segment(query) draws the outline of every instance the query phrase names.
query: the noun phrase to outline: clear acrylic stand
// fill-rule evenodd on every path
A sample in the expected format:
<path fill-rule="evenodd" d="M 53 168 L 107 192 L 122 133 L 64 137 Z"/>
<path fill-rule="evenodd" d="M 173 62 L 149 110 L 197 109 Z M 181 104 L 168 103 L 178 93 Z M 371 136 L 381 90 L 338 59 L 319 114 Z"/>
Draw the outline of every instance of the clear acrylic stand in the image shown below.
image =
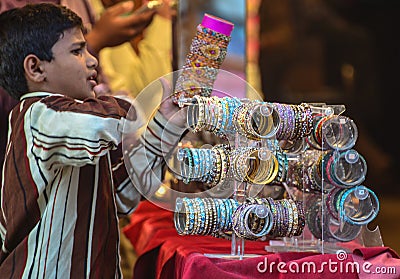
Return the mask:
<path fill-rule="evenodd" d="M 308 215 L 308 222 L 302 236 L 277 240 L 272 240 L 266 250 L 271 252 L 294 251 L 310 251 L 322 253 L 336 253 L 343 250 L 349 253 L 356 247 L 383 246 L 382 238 L 378 226 L 372 231 L 367 228 L 368 223 L 374 219 L 379 210 L 379 202 L 375 194 L 362 184 L 366 174 L 366 163 L 362 156 L 352 149 L 358 136 L 357 127 L 352 120 L 342 115 L 345 110 L 344 105 L 329 105 L 322 104 L 310 104 L 314 114 L 318 114 L 325 118 L 320 127 L 320 142 L 310 135 L 307 139 L 306 146 L 300 144 L 301 148 L 297 148 L 298 154 L 293 154 L 294 161 L 298 160 L 303 162 L 301 173 L 301 181 L 288 181 L 301 184 L 301 191 L 296 191 L 298 198 L 303 199 Z M 321 165 L 319 176 L 314 173 L 318 173 L 312 163 L 316 166 Z M 316 192 L 315 185 L 316 184 L 321 187 Z M 289 193 L 290 187 L 285 184 Z M 318 157 L 323 159 L 318 163 Z M 325 154 L 331 152 L 330 156 Z M 333 213 L 335 210 L 340 212 Z"/>
<path fill-rule="evenodd" d="M 356 246 L 384 246 L 378 227 L 371 231 L 367 227 L 368 223 L 374 219 L 379 210 L 379 202 L 375 194 L 362 184 L 366 174 L 366 162 L 358 152 L 352 149 L 358 137 L 357 127 L 351 119 L 341 114 L 345 111 L 345 105 L 328 105 L 324 103 L 310 103 L 310 109 L 315 116 L 315 127 L 318 131 L 300 140 L 290 143 L 286 150 L 288 156 L 289 164 L 294 166 L 298 163 L 300 167 L 292 168 L 292 176 L 282 184 L 290 198 L 294 200 L 302 200 L 308 217 L 304 231 L 301 236 L 271 239 L 265 249 L 271 252 L 296 251 L 312 251 L 322 253 L 335 253 L 340 250 L 350 251 Z M 245 146 L 258 146 L 260 150 L 275 151 L 269 140 L 275 140 L 273 133 L 258 141 L 248 139 L 236 132 L 229 136 L 234 149 Z M 205 254 L 209 257 L 228 258 L 240 259 L 253 256 L 245 253 L 245 239 L 232 231 L 231 240 L 231 254 Z M 240 204 L 244 203 L 248 194 L 248 182 L 235 180 L 230 166 L 228 178 L 228 183 L 234 187 L 233 198 Z M 254 119 L 255 123 L 265 116 L 270 116 L 271 111 L 268 106 L 261 104 L 254 113 L 259 113 Z M 180 99 L 178 103 L 180 107 L 197 105 L 194 99 Z M 196 123 L 196 113 L 187 120 Z M 243 103 L 250 102 L 244 98 Z M 292 178 L 297 175 L 297 179 Z"/>

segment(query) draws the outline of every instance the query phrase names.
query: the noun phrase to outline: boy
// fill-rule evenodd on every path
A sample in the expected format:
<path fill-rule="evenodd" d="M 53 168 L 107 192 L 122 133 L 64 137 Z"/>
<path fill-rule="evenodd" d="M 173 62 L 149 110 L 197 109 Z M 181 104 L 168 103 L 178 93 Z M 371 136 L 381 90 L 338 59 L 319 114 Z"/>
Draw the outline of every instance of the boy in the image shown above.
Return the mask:
<path fill-rule="evenodd" d="M 47 3 L 61 4 L 71 9 L 81 17 L 84 25 L 89 30 L 85 35 L 88 48 L 97 59 L 101 49 L 108 47 L 114 47 L 129 41 L 140 34 L 152 20 L 155 12 L 150 12 L 121 17 L 120 16 L 132 11 L 134 3 L 130 1 L 125 1 L 117 4 L 107 9 L 100 15 L 97 18 L 91 4 L 88 0 L 77 1 L 73 0 L 0 0 L 0 12 L 34 3 L 49 2 Z M 16 105 L 17 101 L 0 87 L 0 167 L 3 163 L 7 139 L 8 121 L 8 115 L 12 108 Z M 105 94 L 109 94 L 110 90 L 107 79 L 99 66 L 97 80 L 103 84 L 102 91 L 97 90 L 97 93 Z M 0 170 L 0 182 L 2 176 Z"/>
<path fill-rule="evenodd" d="M 0 223 L 0 276 L 6 278 L 120 278 L 118 216 L 131 213 L 137 205 L 142 194 L 151 193 L 161 180 L 165 163 L 162 155 L 160 137 L 169 146 L 176 144 L 184 119 L 180 118 L 165 128 L 167 121 L 163 116 L 169 118 L 179 109 L 169 100 L 163 103 L 146 131 L 130 152 L 132 161 L 137 162 L 131 176 L 136 188 L 130 182 L 122 161 L 111 162 L 112 152 L 121 150 L 121 127 L 128 116 L 130 103 L 110 96 L 94 97 L 97 60 L 87 51 L 81 18 L 67 8 L 53 4 L 43 3 L 10 10 L 0 14 L 0 86 L 21 102 L 10 113 L 10 127 L 0 195 L 1 206 Z M 134 110 L 130 120 L 138 121 Z"/>

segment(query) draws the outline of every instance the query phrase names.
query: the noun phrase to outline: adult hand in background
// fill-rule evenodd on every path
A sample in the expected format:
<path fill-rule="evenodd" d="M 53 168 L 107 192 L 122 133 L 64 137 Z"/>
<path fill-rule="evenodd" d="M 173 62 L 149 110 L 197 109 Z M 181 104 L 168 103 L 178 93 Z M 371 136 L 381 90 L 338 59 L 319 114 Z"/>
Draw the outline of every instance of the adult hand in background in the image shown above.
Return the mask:
<path fill-rule="evenodd" d="M 163 0 L 163 5 L 157 9 L 157 14 L 165 18 L 170 19 L 175 16 L 176 16 L 177 12 L 177 0 Z"/>
<path fill-rule="evenodd" d="M 134 6 L 133 2 L 129 1 L 119 3 L 107 8 L 95 24 L 90 32 L 86 36 L 89 47 L 93 54 L 97 55 L 102 48 L 116 46 L 121 44 L 130 40 L 142 32 L 150 23 L 156 11 L 148 11 L 138 14 L 132 13 Z"/>

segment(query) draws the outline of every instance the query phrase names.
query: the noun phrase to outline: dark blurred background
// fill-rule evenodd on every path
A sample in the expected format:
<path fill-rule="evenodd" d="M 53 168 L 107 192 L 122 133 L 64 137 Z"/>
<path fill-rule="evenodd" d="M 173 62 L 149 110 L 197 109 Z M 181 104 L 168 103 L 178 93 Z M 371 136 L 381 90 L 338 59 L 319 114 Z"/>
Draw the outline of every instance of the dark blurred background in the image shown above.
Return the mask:
<path fill-rule="evenodd" d="M 360 135 L 354 148 L 366 159 L 368 166 L 367 177 L 363 184 L 373 190 L 379 197 L 381 204 L 381 210 L 376 220 L 370 226 L 379 225 L 385 246 L 390 246 L 400 253 L 400 184 L 398 179 L 400 148 L 396 134 L 399 120 L 397 96 L 400 92 L 399 72 L 400 58 L 400 43 L 398 30 L 400 26 L 400 1 L 392 0 L 261 0 L 259 10 L 259 66 L 262 90 L 265 100 L 290 103 L 313 102 L 325 102 L 329 104 L 345 104 L 346 110 L 343 114 L 353 119 L 357 125 Z"/>

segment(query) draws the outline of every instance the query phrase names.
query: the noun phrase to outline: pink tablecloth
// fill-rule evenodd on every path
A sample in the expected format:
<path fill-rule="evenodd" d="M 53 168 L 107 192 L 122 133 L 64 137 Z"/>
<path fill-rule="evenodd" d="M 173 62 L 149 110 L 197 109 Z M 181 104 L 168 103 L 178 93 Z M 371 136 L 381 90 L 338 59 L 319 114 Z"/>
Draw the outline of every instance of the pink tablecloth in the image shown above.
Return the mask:
<path fill-rule="evenodd" d="M 240 259 L 229 259 L 218 257 L 212 255 L 229 255 L 231 251 L 231 241 L 209 236 L 181 236 L 177 234 L 173 222 L 173 213 L 162 209 L 144 200 L 132 216 L 130 224 L 124 228 L 124 233 L 130 240 L 138 256 L 134 269 L 134 278 L 158 278 L 217 279 L 248 278 L 322 278 L 326 279 L 349 278 L 373 279 L 378 278 L 383 279 L 400 278 L 400 258 L 390 247 L 359 247 L 350 254 L 339 256 L 335 254 L 322 254 L 310 252 L 294 252 L 274 253 L 266 252 L 265 247 L 269 242 L 251 241 L 245 241 L 245 255 L 254 254 L 259 255 Z"/>

